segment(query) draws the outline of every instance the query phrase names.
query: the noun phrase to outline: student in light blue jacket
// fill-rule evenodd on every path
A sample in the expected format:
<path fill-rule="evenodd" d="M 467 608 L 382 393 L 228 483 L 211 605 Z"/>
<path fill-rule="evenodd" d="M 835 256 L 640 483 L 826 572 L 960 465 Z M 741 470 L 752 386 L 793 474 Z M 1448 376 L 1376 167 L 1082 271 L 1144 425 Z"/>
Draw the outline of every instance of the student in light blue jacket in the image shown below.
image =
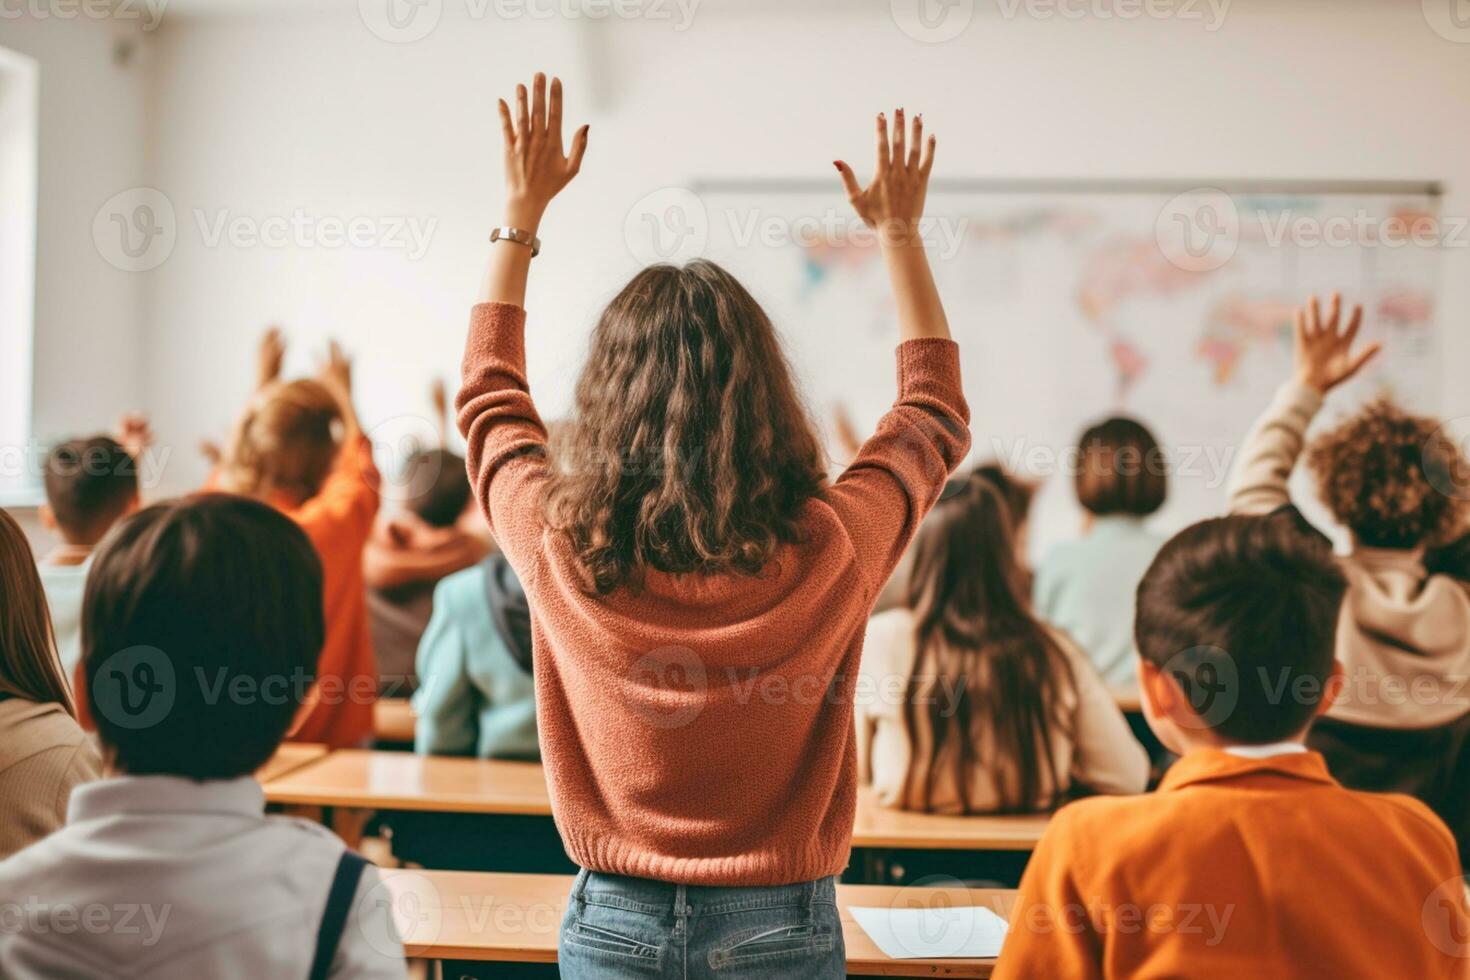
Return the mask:
<path fill-rule="evenodd" d="M 442 579 L 434 591 L 432 616 L 418 646 L 416 667 L 421 686 L 412 698 L 417 714 L 414 750 L 420 754 L 473 755 L 484 758 L 539 759 L 531 662 L 530 610 L 522 587 L 502 554 L 496 552 L 478 564 Z"/>
<path fill-rule="evenodd" d="M 1043 619 L 1066 632 L 1087 653 L 1110 688 L 1131 691 L 1137 684 L 1133 633 L 1134 599 L 1138 584 L 1165 539 L 1145 528 L 1144 520 L 1162 506 L 1166 497 L 1166 457 L 1147 428 L 1131 418 L 1113 417 L 1090 428 L 1080 438 L 1075 490 L 1085 512 L 1084 535 L 1052 549 L 1036 570 L 1033 592 L 1035 610 Z"/>

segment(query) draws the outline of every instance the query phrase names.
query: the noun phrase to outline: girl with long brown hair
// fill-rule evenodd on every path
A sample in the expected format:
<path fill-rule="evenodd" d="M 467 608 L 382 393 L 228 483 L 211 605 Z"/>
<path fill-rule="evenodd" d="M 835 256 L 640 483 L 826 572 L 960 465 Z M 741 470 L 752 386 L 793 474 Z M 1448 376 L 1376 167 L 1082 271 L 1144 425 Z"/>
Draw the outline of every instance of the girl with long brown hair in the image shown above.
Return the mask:
<path fill-rule="evenodd" d="M 562 928 L 559 967 L 563 977 L 678 976 L 714 969 L 738 975 L 843 976 L 845 960 L 833 878 L 847 863 L 857 793 L 852 708 L 864 622 L 899 556 L 969 445 L 957 354 L 930 272 L 919 227 L 934 147 L 918 120 L 876 118 L 876 177 L 863 189 L 846 163 L 835 163 L 857 215 L 876 231 L 898 308 L 898 400 L 845 472 L 829 485 L 821 451 L 769 318 L 733 276 L 709 262 L 644 269 L 611 301 L 594 330 L 566 439 L 549 462 L 546 431 L 528 391 L 524 345 L 526 284 L 545 207 L 578 171 L 588 142 L 586 126 L 563 149 L 560 83 L 538 75 L 530 91 L 518 88 L 515 111 L 500 103 L 508 196 L 481 304 L 473 308 L 458 406 L 477 498 L 530 599 L 538 722 L 556 822 L 568 854 L 582 866 Z"/>
<path fill-rule="evenodd" d="M 900 808 L 951 813 L 1039 811 L 1054 808 L 1078 785 L 1099 793 L 1136 793 L 1146 788 L 1148 759 L 1090 661 L 1065 635 L 1043 624 L 1031 612 L 1013 539 L 1014 522 L 1000 489 L 980 475 L 953 482 L 915 539 L 904 605 L 871 619 L 863 657 L 864 692 L 857 711 L 861 762 L 883 804 Z"/>
<path fill-rule="evenodd" d="M 99 775 L 100 759 L 76 722 L 71 692 L 55 650 L 52 629 L 40 579 L 30 546 L 16 520 L 0 509 L 0 859 L 49 834 L 64 822 L 71 787 Z"/>

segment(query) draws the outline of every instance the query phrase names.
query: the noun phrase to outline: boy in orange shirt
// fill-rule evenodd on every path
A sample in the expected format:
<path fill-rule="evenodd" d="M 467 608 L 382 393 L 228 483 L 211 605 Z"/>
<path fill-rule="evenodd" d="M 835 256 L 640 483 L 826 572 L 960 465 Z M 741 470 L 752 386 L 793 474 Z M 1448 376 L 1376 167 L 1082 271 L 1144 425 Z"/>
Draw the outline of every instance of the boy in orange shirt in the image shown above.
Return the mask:
<path fill-rule="evenodd" d="M 277 330 L 270 330 L 260 343 L 259 388 L 239 424 L 212 487 L 269 502 L 300 525 L 316 548 L 324 568 L 324 608 L 327 630 L 313 685 L 306 694 L 288 738 L 343 747 L 359 746 L 370 739 L 378 679 L 369 628 L 362 558 L 379 505 L 379 477 L 351 399 L 351 364 L 334 341 L 318 378 L 279 382 L 284 345 Z"/>
<path fill-rule="evenodd" d="M 1068 978 L 1413 977 L 1417 980 L 1466 976 L 1470 953 L 1470 917 L 1454 838 L 1428 807 L 1411 797 L 1347 791 L 1332 778 L 1321 756 L 1302 745 L 1313 719 L 1328 708 L 1342 675 L 1333 658 L 1336 624 L 1346 584 L 1327 543 L 1288 508 L 1268 516 L 1235 516 L 1198 523 L 1167 542 L 1139 586 L 1136 625 L 1145 716 L 1163 744 L 1181 756 L 1153 795 L 1086 799 L 1059 810 L 1026 870 L 995 978 Z"/>

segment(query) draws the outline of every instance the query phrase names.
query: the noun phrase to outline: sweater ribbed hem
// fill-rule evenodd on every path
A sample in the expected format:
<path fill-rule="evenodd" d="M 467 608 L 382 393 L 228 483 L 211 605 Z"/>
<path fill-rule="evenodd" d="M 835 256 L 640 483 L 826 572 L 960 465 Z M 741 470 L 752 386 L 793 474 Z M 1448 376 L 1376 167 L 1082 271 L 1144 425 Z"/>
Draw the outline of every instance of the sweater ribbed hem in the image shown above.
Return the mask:
<path fill-rule="evenodd" d="M 570 832 L 562 828 L 562 839 L 568 855 L 579 867 L 592 871 L 678 884 L 717 887 L 745 887 L 789 885 L 840 874 L 847 866 L 850 849 L 850 835 L 837 847 L 814 840 L 799 852 L 790 849 L 716 857 L 688 858 L 648 851 L 615 838 Z"/>

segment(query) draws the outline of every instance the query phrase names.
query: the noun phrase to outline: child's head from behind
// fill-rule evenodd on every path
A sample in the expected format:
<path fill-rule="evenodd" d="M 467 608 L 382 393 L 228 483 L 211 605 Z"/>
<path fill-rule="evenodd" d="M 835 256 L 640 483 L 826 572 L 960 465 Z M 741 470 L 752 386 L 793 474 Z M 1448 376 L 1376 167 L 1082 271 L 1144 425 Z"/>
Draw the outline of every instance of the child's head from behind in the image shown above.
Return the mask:
<path fill-rule="evenodd" d="M 1144 517 L 1157 511 L 1164 503 L 1167 491 L 1166 464 L 1162 450 L 1151 432 L 1136 420 L 1121 416 L 1107 419 L 1087 429 L 1079 440 L 1075 488 L 1080 505 L 1094 516 L 1118 515 Z"/>
<path fill-rule="evenodd" d="M 298 503 L 317 494 L 331 469 L 338 452 L 342 417 L 339 401 L 323 383 L 312 379 L 302 379 L 276 384 L 259 393 L 239 424 L 226 460 L 223 474 L 227 488 L 237 492 L 260 497 L 282 494 Z"/>
<path fill-rule="evenodd" d="M 546 500 L 548 519 L 573 543 L 589 587 L 604 593 L 638 578 L 645 568 L 674 573 L 758 573 L 780 545 L 797 539 L 799 511 L 823 486 L 826 462 L 770 320 L 751 295 L 728 273 L 712 263 L 697 260 L 683 267 L 655 266 L 639 272 L 605 309 L 592 336 L 589 356 L 576 388 L 576 416 L 559 445 Z"/>
<path fill-rule="evenodd" d="M 1169 734 L 1172 725 L 1188 737 L 1224 744 L 1267 744 L 1298 736 L 1330 701 L 1334 673 L 1336 627 L 1346 585 L 1327 540 L 1312 531 L 1293 510 L 1262 516 L 1233 516 L 1200 522 L 1181 531 L 1162 547 L 1137 589 L 1135 639 L 1142 660 L 1144 689 L 1160 700 L 1145 700 L 1151 722 L 1165 744 L 1178 751 Z"/>
<path fill-rule="evenodd" d="M 1470 502 L 1450 492 L 1462 484 L 1470 465 L 1434 419 L 1405 413 L 1388 399 L 1377 399 L 1333 429 L 1316 438 L 1309 451 L 1309 463 L 1316 476 L 1321 498 L 1337 520 L 1351 531 L 1359 544 L 1371 547 L 1405 549 L 1437 543 L 1464 531 Z"/>
<path fill-rule="evenodd" d="M 914 537 L 906 603 L 913 609 L 928 607 L 959 616 L 985 618 L 999 605 L 1025 607 L 1022 572 L 1015 549 L 1015 514 L 1003 491 L 991 481 L 977 474 L 949 480 L 941 497 Z"/>
<path fill-rule="evenodd" d="M 42 585 L 30 546 L 19 524 L 5 510 L 0 510 L 0 692 L 38 703 L 58 703 L 71 709 L 69 690 L 53 647 L 52 629 Z"/>
<path fill-rule="evenodd" d="M 136 461 L 117 441 L 105 435 L 67 441 L 53 448 L 45 463 L 44 484 L 47 502 L 42 512 L 43 523 L 55 530 L 71 545 L 95 545 L 119 518 L 138 505 L 139 489 Z"/>
<path fill-rule="evenodd" d="M 411 490 L 406 503 L 407 509 L 431 527 L 450 528 L 460 519 L 470 500 L 471 492 L 464 458 L 443 448 L 415 452 L 405 461 L 402 482 Z"/>
<path fill-rule="evenodd" d="M 264 503 L 227 494 L 208 494 L 148 507 L 121 523 L 98 553 L 87 582 L 82 611 L 82 661 L 91 712 L 115 768 L 134 775 L 163 774 L 199 779 L 225 779 L 250 774 L 268 759 L 282 739 L 314 675 L 325 632 L 320 559 L 297 524 Z"/>

